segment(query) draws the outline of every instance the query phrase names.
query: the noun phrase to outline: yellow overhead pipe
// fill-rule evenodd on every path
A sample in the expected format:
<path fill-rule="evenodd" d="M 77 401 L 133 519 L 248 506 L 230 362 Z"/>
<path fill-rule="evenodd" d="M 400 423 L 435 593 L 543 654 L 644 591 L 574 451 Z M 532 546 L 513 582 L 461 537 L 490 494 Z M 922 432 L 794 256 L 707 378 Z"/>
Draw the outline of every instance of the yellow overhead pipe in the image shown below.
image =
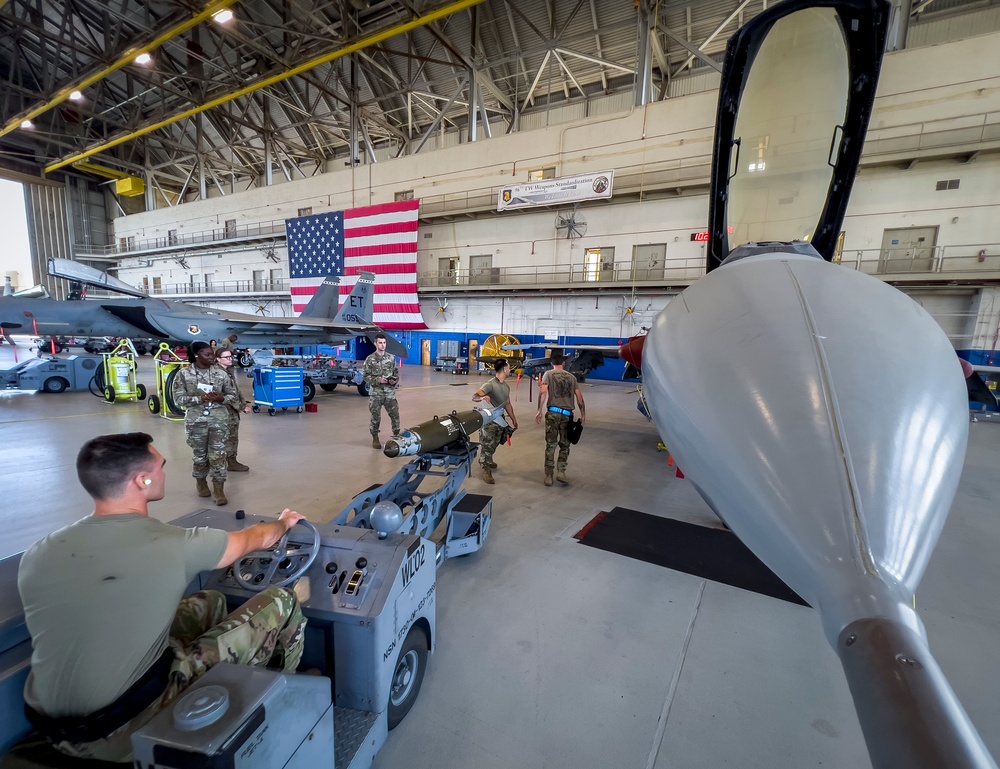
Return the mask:
<path fill-rule="evenodd" d="M 9 120 L 0 131 L 1 137 L 16 129 L 26 120 L 30 120 L 46 112 L 65 101 L 73 91 L 82 91 L 112 73 L 131 63 L 138 54 L 151 51 L 209 18 L 216 12 L 233 4 L 237 0 L 212 0 L 204 10 L 161 35 L 148 44 L 133 46 L 127 50 L 110 66 L 78 82 L 63 87 L 46 103 L 22 113 Z M 1 7 L 6 0 L 0 0 Z"/>
<path fill-rule="evenodd" d="M 427 25 L 453 14 L 484 2 L 484 0 L 461 0 L 443 8 L 362 40 L 314 60 L 299 65 L 279 75 L 272 76 L 252 85 L 210 101 L 203 105 L 182 112 L 132 133 L 116 138 L 78 154 L 47 166 L 44 172 L 49 173 L 162 128 L 252 93 L 256 91 L 299 75 L 316 67 L 333 61 L 396 36 Z"/>
<path fill-rule="evenodd" d="M 83 161 L 79 161 L 73 164 L 73 168 L 109 179 L 115 180 L 128 178 L 132 175 L 101 166 L 96 165 Z"/>
<path fill-rule="evenodd" d="M 115 181 L 115 190 L 117 194 L 126 197 L 135 197 L 145 193 L 145 185 L 143 180 L 130 174 L 118 171 L 102 166 L 92 164 L 85 161 L 78 161 L 72 165 L 76 169 Z"/>

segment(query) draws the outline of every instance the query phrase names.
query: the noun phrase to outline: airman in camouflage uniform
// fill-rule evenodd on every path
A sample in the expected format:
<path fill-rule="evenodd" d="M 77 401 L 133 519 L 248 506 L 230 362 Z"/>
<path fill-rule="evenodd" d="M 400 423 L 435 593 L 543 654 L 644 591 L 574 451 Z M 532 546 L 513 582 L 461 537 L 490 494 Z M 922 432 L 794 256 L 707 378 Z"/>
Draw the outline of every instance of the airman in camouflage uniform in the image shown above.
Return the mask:
<path fill-rule="evenodd" d="M 305 619 L 294 593 L 284 588 L 268 588 L 228 615 L 225 595 L 211 590 L 183 597 L 188 584 L 200 572 L 231 567 L 252 552 L 273 547 L 304 517 L 287 508 L 277 518 L 231 532 L 205 527 L 186 529 L 164 523 L 149 516 L 149 504 L 164 498 L 166 484 L 165 461 L 146 433 L 98 436 L 84 445 L 75 462 L 80 482 L 94 500 L 94 513 L 35 543 L 21 558 L 17 583 L 34 654 L 24 691 L 26 713 L 58 750 L 77 757 L 119 762 L 132 761 L 131 735 L 172 702 L 189 685 L 219 661 L 294 672 L 303 654 Z M 115 553 L 114 596 L 109 598 L 106 554 Z M 91 663 L 81 676 L 80 659 Z"/>
<path fill-rule="evenodd" d="M 371 414 L 370 429 L 373 441 L 372 447 L 381 450 L 382 446 L 379 435 L 382 407 L 386 410 L 390 418 L 393 435 L 399 435 L 400 423 L 396 393 L 399 375 L 398 367 L 394 356 L 386 352 L 387 337 L 381 333 L 376 335 L 375 344 L 377 350 L 366 358 L 363 368 L 363 376 L 369 391 L 369 406 Z"/>
<path fill-rule="evenodd" d="M 227 470 L 237 472 L 245 472 L 249 470 L 248 466 L 238 461 L 237 457 L 239 440 L 239 431 L 241 414 L 250 412 L 252 403 L 243 396 L 234 365 L 235 352 L 224 347 L 216 353 L 216 361 L 226 372 L 230 377 L 237 392 L 240 403 L 236 408 L 227 405 L 227 410 L 230 418 L 228 436 L 226 444 Z M 236 338 L 234 334 L 226 342 Z"/>
<path fill-rule="evenodd" d="M 293 593 L 286 588 L 269 588 L 250 599 L 231 614 L 227 612 L 226 599 L 222 593 L 210 590 L 194 593 L 181 600 L 171 627 L 168 642 L 174 657 L 170 665 L 169 676 L 163 693 L 141 712 L 106 738 L 87 743 L 59 742 L 56 746 L 60 752 L 76 757 L 109 761 L 127 761 L 131 756 L 131 735 L 167 707 L 194 682 L 216 664 L 222 662 L 268 668 L 294 673 L 303 653 L 306 620 Z"/>
<path fill-rule="evenodd" d="M 544 485 L 553 486 L 553 472 L 560 483 L 569 483 L 566 473 L 571 444 L 567 432 L 574 408 L 578 403 L 581 423 L 585 422 L 585 403 L 576 376 L 564 370 L 565 359 L 563 355 L 556 353 L 551 356 L 553 369 L 545 373 L 539 392 L 538 406 L 536 414 L 536 423 L 542 423 L 544 413 L 545 436 Z M 558 460 L 555 455 L 557 445 L 559 449 Z"/>
<path fill-rule="evenodd" d="M 227 505 L 224 489 L 227 472 L 227 444 L 230 422 L 229 407 L 237 408 L 242 401 L 230 376 L 220 367 L 215 364 L 214 352 L 210 346 L 202 342 L 195 342 L 191 348 L 194 355 L 194 363 L 178 371 L 173 381 L 172 394 L 177 407 L 185 410 L 185 430 L 188 445 L 193 449 L 193 474 L 199 496 L 211 496 L 217 505 Z M 212 482 L 212 491 L 208 489 L 207 479 L 210 475 Z"/>
<path fill-rule="evenodd" d="M 494 409 L 503 408 L 507 419 L 513 429 L 517 429 L 517 421 L 510 403 L 509 397 L 510 387 L 505 382 L 510 373 L 508 361 L 500 359 L 495 362 L 495 376 L 474 394 L 472 401 L 477 402 L 486 399 Z M 493 459 L 495 451 L 508 434 L 508 429 L 494 422 L 490 422 L 480 429 L 480 461 L 484 481 L 489 484 L 495 483 L 492 472 L 497 466 Z"/>

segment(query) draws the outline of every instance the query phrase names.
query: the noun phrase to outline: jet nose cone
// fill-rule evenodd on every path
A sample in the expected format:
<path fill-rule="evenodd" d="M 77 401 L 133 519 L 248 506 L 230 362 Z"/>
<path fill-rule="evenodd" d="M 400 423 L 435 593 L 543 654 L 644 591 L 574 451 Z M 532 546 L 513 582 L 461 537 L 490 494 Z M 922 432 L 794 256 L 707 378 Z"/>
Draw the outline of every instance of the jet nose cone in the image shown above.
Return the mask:
<path fill-rule="evenodd" d="M 626 363 L 630 364 L 641 371 L 643 351 L 646 339 L 646 336 L 638 336 L 630 339 L 620 347 L 619 352 L 620 356 Z"/>

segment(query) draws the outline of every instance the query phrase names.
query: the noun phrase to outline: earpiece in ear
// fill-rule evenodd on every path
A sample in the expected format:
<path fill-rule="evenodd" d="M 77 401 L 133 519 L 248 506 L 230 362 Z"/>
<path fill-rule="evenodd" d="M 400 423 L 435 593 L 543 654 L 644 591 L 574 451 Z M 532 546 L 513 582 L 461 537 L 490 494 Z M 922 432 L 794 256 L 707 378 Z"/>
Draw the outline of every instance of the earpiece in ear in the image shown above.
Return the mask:
<path fill-rule="evenodd" d="M 145 486 L 147 486 L 151 485 L 152 482 L 151 479 L 146 478 L 143 482 Z"/>

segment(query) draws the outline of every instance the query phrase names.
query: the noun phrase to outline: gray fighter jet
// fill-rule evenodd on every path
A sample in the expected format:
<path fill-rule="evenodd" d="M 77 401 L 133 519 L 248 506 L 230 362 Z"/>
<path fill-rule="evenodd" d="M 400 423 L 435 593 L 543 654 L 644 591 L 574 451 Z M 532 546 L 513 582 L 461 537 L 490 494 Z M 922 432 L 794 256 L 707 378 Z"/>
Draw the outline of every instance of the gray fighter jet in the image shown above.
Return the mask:
<path fill-rule="evenodd" d="M 235 333 L 242 347 L 261 348 L 344 344 L 361 335 L 371 339 L 382 330 L 372 322 L 374 274 L 362 272 L 353 290 L 338 310 L 339 290 L 337 277 L 327 277 L 300 317 L 264 317 L 145 296 L 130 287 L 128 292 L 137 297 L 63 301 L 43 298 L 0 297 L 0 328 L 4 336 L 27 335 L 42 337 L 123 337 L 187 343 L 195 341 L 222 340 Z M 121 292 L 125 290 L 116 280 L 85 266 L 60 260 L 50 260 L 50 272 L 90 285 Z M 406 357 L 407 349 L 388 334 L 391 354 Z"/>
<path fill-rule="evenodd" d="M 875 769 L 993 768 L 997 767 L 934 657 L 913 599 L 958 487 L 968 438 L 968 400 L 959 361 L 940 325 L 909 297 L 875 277 L 832 263 L 871 112 L 891 8 L 884 0 L 791 0 L 772 6 L 740 30 L 729 43 L 720 92 L 713 161 L 708 274 L 670 301 L 644 339 L 641 366 L 650 415 L 686 477 L 733 532 L 813 608 L 844 669 Z"/>

